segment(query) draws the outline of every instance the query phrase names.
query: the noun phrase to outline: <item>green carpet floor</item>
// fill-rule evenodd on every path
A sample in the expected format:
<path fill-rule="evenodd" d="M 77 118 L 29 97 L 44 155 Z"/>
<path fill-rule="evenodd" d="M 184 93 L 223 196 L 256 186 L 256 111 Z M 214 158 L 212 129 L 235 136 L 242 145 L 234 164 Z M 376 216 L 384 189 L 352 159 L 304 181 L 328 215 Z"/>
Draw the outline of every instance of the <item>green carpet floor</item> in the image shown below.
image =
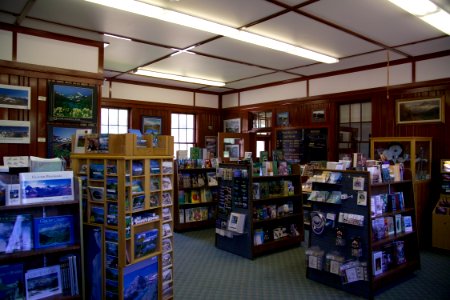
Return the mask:
<path fill-rule="evenodd" d="M 188 300 L 253 299 L 257 300 L 318 299 L 362 299 L 347 293 L 305 278 L 304 247 L 298 247 L 250 260 L 218 249 L 214 245 L 214 228 L 197 231 L 182 233 L 175 233 L 174 240 L 174 299 L 179 300 Z M 450 256 L 432 251 L 421 251 L 421 270 L 416 271 L 408 278 L 383 291 L 376 295 L 374 299 L 416 299 L 427 300 L 450 299 Z"/>

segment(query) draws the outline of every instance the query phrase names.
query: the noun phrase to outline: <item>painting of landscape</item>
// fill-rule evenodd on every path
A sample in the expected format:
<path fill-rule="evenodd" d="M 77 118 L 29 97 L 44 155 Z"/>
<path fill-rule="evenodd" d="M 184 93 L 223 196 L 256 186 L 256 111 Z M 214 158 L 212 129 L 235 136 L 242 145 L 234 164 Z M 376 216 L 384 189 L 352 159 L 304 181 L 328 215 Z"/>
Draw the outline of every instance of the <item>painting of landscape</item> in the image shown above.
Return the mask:
<path fill-rule="evenodd" d="M 0 107 L 12 108 L 23 109 L 30 109 L 30 88 L 28 87 L 5 85 L 0 84 Z"/>
<path fill-rule="evenodd" d="M 55 84 L 51 83 L 49 90 L 49 121 L 62 120 L 83 122 L 90 122 L 95 123 L 96 121 L 97 107 L 96 109 L 97 103 L 95 88 L 86 86 L 78 86 L 59 84 Z"/>

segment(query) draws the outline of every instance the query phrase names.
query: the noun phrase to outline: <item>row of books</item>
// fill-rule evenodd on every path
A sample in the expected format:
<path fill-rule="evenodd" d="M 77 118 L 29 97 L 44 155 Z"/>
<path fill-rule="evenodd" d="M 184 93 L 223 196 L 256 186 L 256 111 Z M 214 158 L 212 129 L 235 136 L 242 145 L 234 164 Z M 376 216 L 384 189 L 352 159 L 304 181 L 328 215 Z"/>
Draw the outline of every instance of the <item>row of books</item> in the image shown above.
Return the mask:
<path fill-rule="evenodd" d="M 200 173 L 180 173 L 179 176 L 179 187 L 182 188 L 196 188 L 208 186 L 210 187 L 219 185 L 218 184 L 216 172 L 207 172 L 206 174 Z"/>
<path fill-rule="evenodd" d="M 200 190 L 196 190 L 186 191 L 180 190 L 178 193 L 178 203 L 181 204 L 200 203 L 204 202 L 205 203 L 209 202 L 216 201 L 217 197 L 217 192 L 216 190 L 212 190 L 208 188 L 204 188 Z"/>
<path fill-rule="evenodd" d="M 191 208 L 181 209 L 179 211 L 179 221 L 181 224 L 184 223 L 189 223 L 194 222 L 205 221 L 213 218 L 212 211 L 209 207 L 193 207 L 195 208 Z"/>
<path fill-rule="evenodd" d="M 288 202 L 281 204 L 273 204 L 259 205 L 255 205 L 253 208 L 253 219 L 255 220 L 259 220 L 276 219 L 277 217 L 281 217 L 293 214 L 294 210 L 292 201 L 288 201 Z"/>
<path fill-rule="evenodd" d="M 403 210 L 405 207 L 404 197 L 403 192 L 394 192 L 396 193 L 384 194 L 380 194 L 371 196 L 371 212 L 372 216 L 377 216 L 387 212 L 391 212 L 396 211 Z"/>
<path fill-rule="evenodd" d="M 379 251 L 375 251 L 372 253 L 373 271 L 373 275 L 377 276 L 397 266 L 406 262 L 405 249 L 405 245 L 404 241 L 398 240 L 400 241 L 395 241 L 391 243 L 384 245 L 383 249 Z"/>
<path fill-rule="evenodd" d="M 114 164 L 107 164 L 106 166 L 102 163 L 89 163 L 89 173 L 90 179 L 94 179 L 103 180 L 106 175 L 117 175 L 117 166 Z M 168 160 L 160 162 L 161 161 L 154 159 L 150 159 L 150 175 L 167 174 L 173 174 L 173 162 Z M 131 174 L 133 176 L 141 176 L 145 174 L 144 169 L 144 161 L 139 160 L 135 160 L 126 166 L 126 171 L 125 171 L 127 175 Z M 87 165 L 81 165 L 81 167 L 78 171 L 79 174 L 86 174 Z"/>
<path fill-rule="evenodd" d="M 413 231 L 412 217 L 407 215 L 404 216 L 400 214 L 396 214 L 395 216 L 380 217 L 372 220 L 372 239 L 375 241 L 380 240 L 396 235 L 403 233 L 408 233 Z"/>
<path fill-rule="evenodd" d="M 291 168 L 291 164 L 286 161 L 264 161 L 260 162 L 254 162 L 252 165 L 252 172 L 253 176 L 264 176 L 285 175 L 290 175 L 292 172 Z"/>
<path fill-rule="evenodd" d="M 253 182 L 253 199 L 259 200 L 260 199 L 264 199 L 272 197 L 285 196 L 289 196 L 294 195 L 295 189 L 292 181 L 288 180 L 272 180 L 274 181 Z"/>
<path fill-rule="evenodd" d="M 219 162 L 217 158 L 213 158 L 211 159 L 179 159 L 177 160 L 178 168 L 181 169 L 189 169 L 208 168 L 215 168 L 217 167 Z"/>
<path fill-rule="evenodd" d="M 78 258 L 74 255 L 69 255 L 61 258 L 59 264 L 34 269 L 24 270 L 24 265 L 21 263 L 0 265 L 0 295 L 0 299 L 40 299 L 58 295 L 71 296 L 76 296 L 80 294 L 79 283 Z"/>
<path fill-rule="evenodd" d="M 12 253 L 18 251 L 29 251 L 35 249 L 40 249 L 66 246 L 74 244 L 75 240 L 74 229 L 74 219 L 72 215 L 66 215 L 43 217 L 34 217 L 29 214 L 22 214 L 18 215 L 0 215 L 0 253 Z"/>

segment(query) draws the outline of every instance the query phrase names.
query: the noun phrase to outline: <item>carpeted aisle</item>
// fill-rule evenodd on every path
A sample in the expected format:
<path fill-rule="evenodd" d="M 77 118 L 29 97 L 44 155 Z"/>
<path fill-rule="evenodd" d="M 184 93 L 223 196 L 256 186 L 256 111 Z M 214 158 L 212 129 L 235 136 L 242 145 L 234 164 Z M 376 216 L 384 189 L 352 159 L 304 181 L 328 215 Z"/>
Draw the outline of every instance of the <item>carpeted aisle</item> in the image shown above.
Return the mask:
<path fill-rule="evenodd" d="M 185 300 L 256 299 L 261 300 L 316 299 L 362 299 L 345 292 L 329 287 L 306 278 L 305 273 L 304 248 L 300 247 L 264 256 L 251 260 L 217 249 L 214 245 L 214 228 L 197 231 L 182 233 L 175 233 L 174 242 L 174 295 L 176 300 Z M 421 270 L 416 272 L 408 279 L 378 294 L 374 299 L 416 299 L 427 300 L 450 299 L 450 256 L 427 251 L 421 253 Z"/>

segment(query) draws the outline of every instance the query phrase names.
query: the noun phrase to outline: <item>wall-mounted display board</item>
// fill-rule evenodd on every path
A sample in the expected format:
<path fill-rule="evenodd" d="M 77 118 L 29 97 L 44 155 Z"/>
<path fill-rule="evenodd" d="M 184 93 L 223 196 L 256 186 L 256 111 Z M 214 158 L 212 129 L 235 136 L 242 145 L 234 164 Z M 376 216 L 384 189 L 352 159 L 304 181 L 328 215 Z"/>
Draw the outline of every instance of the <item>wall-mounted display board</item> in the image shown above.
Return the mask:
<path fill-rule="evenodd" d="M 303 164 L 307 162 L 313 161 L 328 160 L 327 155 L 328 153 L 327 148 L 328 128 L 291 128 L 289 129 L 278 129 L 276 132 L 276 150 L 283 150 L 284 158 L 291 163 L 299 163 Z"/>

